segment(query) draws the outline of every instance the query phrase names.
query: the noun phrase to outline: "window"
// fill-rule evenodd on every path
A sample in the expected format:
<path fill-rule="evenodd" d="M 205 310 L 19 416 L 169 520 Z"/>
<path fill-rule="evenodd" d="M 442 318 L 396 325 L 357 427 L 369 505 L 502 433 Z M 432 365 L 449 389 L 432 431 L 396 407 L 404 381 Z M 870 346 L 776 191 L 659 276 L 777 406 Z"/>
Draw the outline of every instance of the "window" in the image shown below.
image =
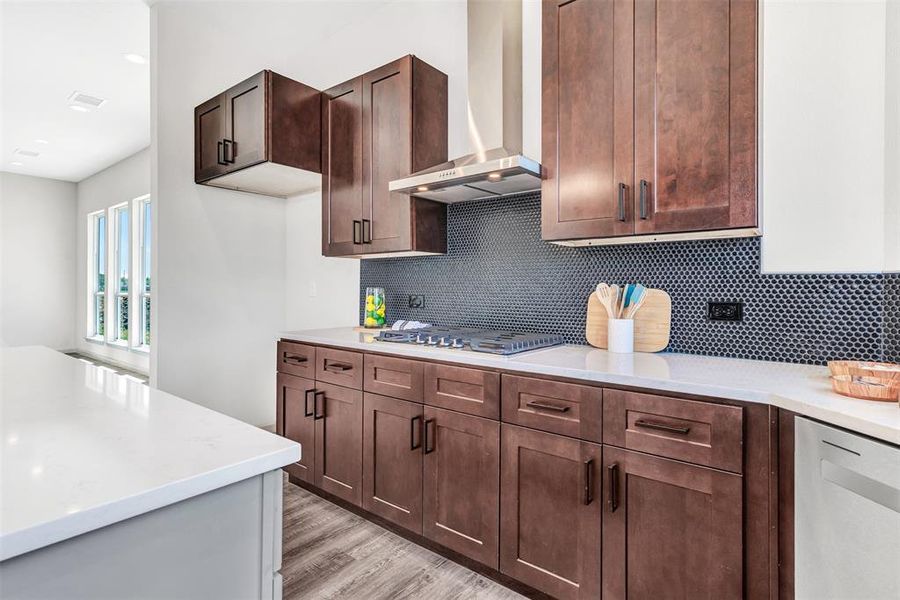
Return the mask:
<path fill-rule="evenodd" d="M 90 291 L 89 303 L 90 319 L 88 330 L 88 336 L 95 338 L 105 338 L 106 296 L 106 270 L 107 266 L 106 247 L 106 220 L 105 211 L 89 215 L 89 225 L 91 251 L 89 255 L 90 265 L 89 271 L 90 283 L 89 287 Z"/>
<path fill-rule="evenodd" d="M 138 345 L 149 346 L 150 342 L 150 326 L 151 304 L 150 294 L 151 288 L 151 229 L 152 221 L 150 200 L 147 196 L 136 201 L 137 208 L 136 213 L 140 217 L 139 249 L 140 253 L 139 262 L 139 270 L 140 276 L 138 280 L 140 288 L 139 318 L 140 326 L 140 339 Z"/>
<path fill-rule="evenodd" d="M 127 343 L 129 336 L 129 290 L 130 258 L 130 210 L 128 204 L 112 208 L 113 219 L 115 226 L 115 260 L 114 309 L 115 313 L 114 328 L 112 340 L 119 343 Z"/>
<path fill-rule="evenodd" d="M 88 215 L 88 314 L 87 335 L 89 339 L 147 351 L 150 344 L 151 290 L 151 244 L 152 216 L 150 196 L 143 196 L 130 202 L 123 203 Z"/>

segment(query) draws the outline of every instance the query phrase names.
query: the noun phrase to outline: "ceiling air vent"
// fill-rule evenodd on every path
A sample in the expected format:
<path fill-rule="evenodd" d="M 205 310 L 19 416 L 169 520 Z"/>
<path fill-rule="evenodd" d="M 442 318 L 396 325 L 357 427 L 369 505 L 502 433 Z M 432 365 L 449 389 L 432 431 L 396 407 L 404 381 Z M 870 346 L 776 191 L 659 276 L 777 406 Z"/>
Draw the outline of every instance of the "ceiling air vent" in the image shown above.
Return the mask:
<path fill-rule="evenodd" d="M 38 157 L 41 153 L 31 150 L 23 149 L 18 147 L 14 152 L 15 155 L 29 157 L 33 158 L 34 157 Z"/>
<path fill-rule="evenodd" d="M 71 104 L 83 107 L 89 109 L 96 109 L 103 105 L 107 101 L 104 99 L 80 92 L 76 91 L 70 95 L 68 99 Z"/>

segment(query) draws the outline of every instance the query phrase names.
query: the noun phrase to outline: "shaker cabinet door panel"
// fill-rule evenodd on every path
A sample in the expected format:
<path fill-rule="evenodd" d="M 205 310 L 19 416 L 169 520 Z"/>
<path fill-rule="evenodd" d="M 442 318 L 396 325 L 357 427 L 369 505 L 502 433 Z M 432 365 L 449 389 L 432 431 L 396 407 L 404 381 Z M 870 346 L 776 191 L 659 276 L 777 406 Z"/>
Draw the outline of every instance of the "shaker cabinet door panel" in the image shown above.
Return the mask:
<path fill-rule="evenodd" d="M 500 570 L 507 575 L 562 600 L 579 600 L 600 597 L 601 506 L 600 489 L 601 446 L 565 437 L 504 424 L 502 428 L 501 521 Z"/>
<path fill-rule="evenodd" d="M 633 184 L 633 94 L 632 49 L 633 39 L 632 2 L 625 0 L 573 0 L 569 1 L 545 1 L 543 7 L 543 101 L 542 166 L 546 174 L 542 186 L 542 230 L 544 239 L 554 240 L 627 235 L 633 233 L 632 206 Z"/>
<path fill-rule="evenodd" d="M 424 511 L 423 536 L 492 568 L 497 568 L 498 553 L 499 473 L 500 449 L 499 444 L 500 424 L 494 421 L 426 406 L 423 443 L 424 447 Z"/>
<path fill-rule="evenodd" d="M 362 241 L 363 182 L 362 129 L 362 78 L 357 78 L 323 92 L 322 125 L 323 245 L 323 254 L 330 256 L 358 254 Z"/>
<path fill-rule="evenodd" d="M 742 492 L 742 478 L 738 475 L 626 450 L 604 447 L 603 599 L 608 600 L 631 598 L 675 598 L 720 600 L 743 597 Z"/>
<path fill-rule="evenodd" d="M 266 72 L 263 71 L 226 91 L 228 123 L 225 145 L 225 153 L 229 171 L 237 170 L 266 160 Z"/>
<path fill-rule="evenodd" d="M 223 141 L 226 136 L 226 94 L 221 94 L 195 108 L 194 124 L 195 128 L 195 182 L 202 182 L 227 172 L 228 165 L 224 158 L 224 145 Z"/>
<path fill-rule="evenodd" d="M 636 157 L 634 205 L 636 234 L 753 227 L 757 225 L 756 179 L 756 2 L 752 0 L 636 0 L 634 11 L 635 145 Z"/>
<path fill-rule="evenodd" d="M 359 506 L 362 506 L 362 460 L 363 400 L 361 391 L 316 381 L 315 407 L 316 445 L 315 478 L 316 486 L 323 490 Z"/>
<path fill-rule="evenodd" d="M 423 406 L 419 404 L 368 393 L 364 397 L 363 490 L 363 508 L 420 535 L 422 531 L 422 501 L 423 457 L 422 450 Z"/>
<path fill-rule="evenodd" d="M 316 451 L 315 444 L 315 422 L 313 416 L 313 407 L 315 388 L 315 381 L 279 372 L 277 376 L 278 395 L 276 433 L 301 444 L 301 459 L 285 468 L 291 475 L 311 484 L 314 483 L 314 468 Z"/>

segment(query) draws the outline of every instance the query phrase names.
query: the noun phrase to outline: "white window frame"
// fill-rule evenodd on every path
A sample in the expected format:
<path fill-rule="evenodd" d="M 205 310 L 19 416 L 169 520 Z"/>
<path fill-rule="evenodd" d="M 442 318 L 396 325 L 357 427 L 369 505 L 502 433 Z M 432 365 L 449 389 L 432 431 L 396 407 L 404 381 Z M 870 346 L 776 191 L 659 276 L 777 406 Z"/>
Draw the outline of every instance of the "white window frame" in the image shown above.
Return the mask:
<path fill-rule="evenodd" d="M 109 222 L 106 209 L 87 214 L 88 248 L 88 263 L 86 288 L 87 292 L 87 340 L 105 342 L 109 330 L 108 323 L 109 257 Z M 104 284 L 104 291 L 97 291 L 97 285 L 99 274 L 98 265 L 99 261 L 98 242 L 99 221 L 101 217 L 105 218 L 106 236 L 106 280 Z M 104 296 L 104 333 L 98 333 L 96 325 L 95 304 L 97 296 Z"/>
<path fill-rule="evenodd" d="M 144 298 L 150 298 L 150 292 L 145 292 L 145 277 L 142 260 L 145 240 L 143 236 L 144 205 L 148 204 L 152 207 L 150 195 L 146 194 L 125 202 L 119 203 L 104 209 L 87 214 L 87 230 L 88 256 L 86 291 L 87 304 L 86 317 L 86 340 L 141 352 L 149 352 L 150 344 L 144 344 L 144 318 L 143 314 Z M 128 249 L 130 254 L 127 267 L 128 292 L 120 292 L 120 280 L 118 271 L 119 251 L 119 229 L 118 211 L 124 208 L 129 210 L 129 230 Z M 97 240 L 98 232 L 97 219 L 105 216 L 106 226 L 105 236 L 106 246 L 106 278 L 104 292 L 98 292 L 96 286 L 98 271 Z M 123 297 L 128 298 L 128 340 L 119 339 L 119 319 L 118 300 Z M 95 327 L 94 308 L 95 296 L 104 295 L 104 334 L 98 334 Z"/>

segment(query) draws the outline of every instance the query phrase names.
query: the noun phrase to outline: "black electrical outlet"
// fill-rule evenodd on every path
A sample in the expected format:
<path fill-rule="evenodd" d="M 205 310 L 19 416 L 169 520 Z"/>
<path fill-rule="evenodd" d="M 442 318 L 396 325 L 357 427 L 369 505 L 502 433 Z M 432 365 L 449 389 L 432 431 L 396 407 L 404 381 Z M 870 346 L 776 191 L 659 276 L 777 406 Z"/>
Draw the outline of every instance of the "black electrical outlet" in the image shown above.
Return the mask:
<path fill-rule="evenodd" d="M 425 304 L 425 295 L 408 295 L 408 308 L 424 308 Z"/>
<path fill-rule="evenodd" d="M 743 302 L 722 302 L 708 301 L 708 320 L 715 321 L 740 322 L 743 318 Z"/>

